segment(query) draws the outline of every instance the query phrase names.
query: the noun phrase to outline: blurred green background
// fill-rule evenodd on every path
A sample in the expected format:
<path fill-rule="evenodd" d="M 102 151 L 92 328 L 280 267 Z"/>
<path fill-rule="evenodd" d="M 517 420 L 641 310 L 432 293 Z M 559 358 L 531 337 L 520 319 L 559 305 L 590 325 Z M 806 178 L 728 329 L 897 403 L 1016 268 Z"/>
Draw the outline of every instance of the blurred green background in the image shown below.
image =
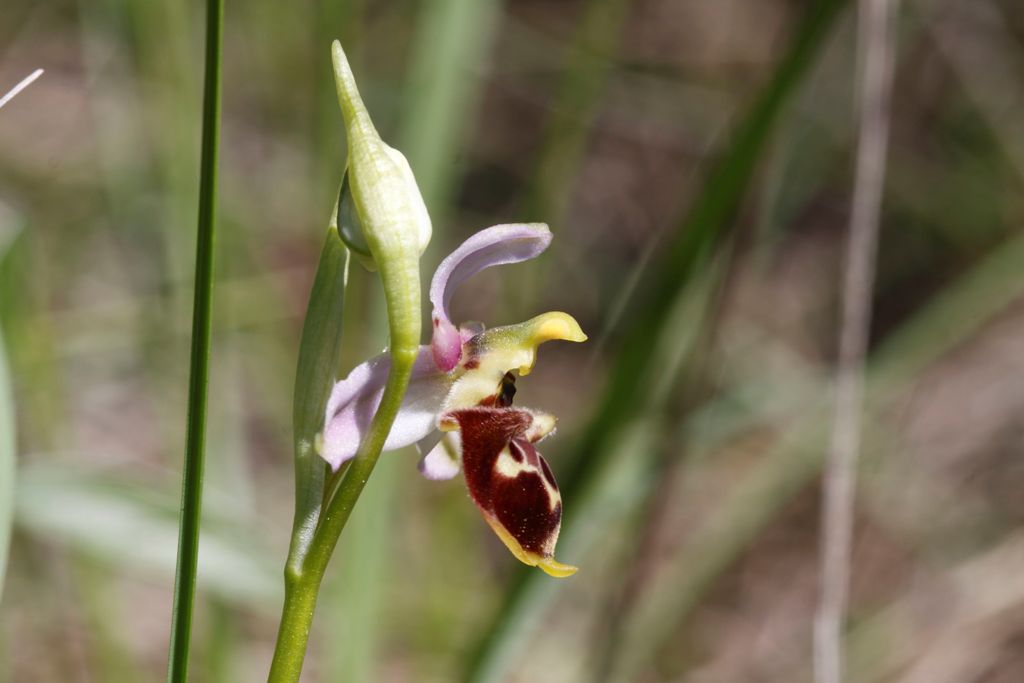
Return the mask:
<path fill-rule="evenodd" d="M 290 405 L 301 316 L 346 153 L 330 72 L 329 40 L 342 39 L 384 139 L 406 152 L 431 210 L 435 235 L 422 265 L 425 279 L 448 251 L 479 228 L 502 222 L 548 221 L 557 238 L 538 262 L 483 272 L 455 302 L 456 319 L 504 325 L 553 308 L 573 312 L 592 339 L 585 345 L 546 345 L 535 372 L 519 383 L 518 403 L 558 414 L 561 430 L 543 446 L 563 490 L 565 511 L 559 557 L 582 571 L 560 583 L 517 565 L 478 516 L 460 480 L 437 484 L 418 477 L 413 451 L 385 454 L 339 546 L 318 611 L 304 681 L 794 682 L 810 678 L 811 623 L 817 592 L 819 482 L 829 420 L 839 284 L 852 185 L 854 4 L 837 0 L 440 0 L 227 2 L 210 433 L 193 672 L 198 681 L 262 681 L 272 652 L 293 503 Z M 5 0 L 0 17 L 0 92 L 39 66 L 47 73 L 0 112 L 0 528 L 14 527 L 0 612 L 0 681 L 158 681 L 165 667 L 184 431 L 198 166 L 203 7 L 169 0 Z M 1007 682 L 1024 680 L 1024 7 L 1012 0 L 917 0 L 902 3 L 855 538 L 848 650 L 853 681 Z M 384 345 L 382 305 L 375 279 L 356 269 L 348 294 L 344 371 Z"/>

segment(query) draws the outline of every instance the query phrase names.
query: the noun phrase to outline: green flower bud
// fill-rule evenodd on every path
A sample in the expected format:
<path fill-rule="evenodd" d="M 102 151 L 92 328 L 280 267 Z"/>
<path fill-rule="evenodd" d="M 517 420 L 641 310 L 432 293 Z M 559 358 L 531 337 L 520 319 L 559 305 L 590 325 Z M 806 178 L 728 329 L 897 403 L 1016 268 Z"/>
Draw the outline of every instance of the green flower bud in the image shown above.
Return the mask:
<path fill-rule="evenodd" d="M 403 155 L 383 142 L 374 126 L 362 100 L 345 54 L 339 42 L 332 43 L 332 54 L 338 98 L 347 132 L 349 161 L 334 215 L 345 243 L 365 261 L 379 269 L 388 305 L 392 347 L 414 350 L 420 341 L 420 295 L 419 260 L 429 241 L 431 233 L 430 218 L 409 164 Z"/>

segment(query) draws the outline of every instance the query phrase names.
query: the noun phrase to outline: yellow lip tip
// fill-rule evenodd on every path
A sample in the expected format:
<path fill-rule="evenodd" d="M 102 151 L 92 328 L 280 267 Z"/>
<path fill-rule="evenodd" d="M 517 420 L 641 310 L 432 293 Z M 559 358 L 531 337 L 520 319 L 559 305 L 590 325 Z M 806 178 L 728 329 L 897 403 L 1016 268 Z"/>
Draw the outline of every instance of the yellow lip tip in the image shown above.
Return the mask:
<path fill-rule="evenodd" d="M 571 316 L 563 312 L 550 312 L 542 316 L 542 321 L 536 330 L 535 337 L 538 341 L 557 340 L 562 340 L 576 342 L 581 342 L 587 339 L 577 321 Z"/>
<path fill-rule="evenodd" d="M 573 575 L 578 571 L 578 567 L 561 563 L 552 558 L 544 558 L 538 562 L 537 566 L 550 576 L 557 578 L 565 578 Z"/>

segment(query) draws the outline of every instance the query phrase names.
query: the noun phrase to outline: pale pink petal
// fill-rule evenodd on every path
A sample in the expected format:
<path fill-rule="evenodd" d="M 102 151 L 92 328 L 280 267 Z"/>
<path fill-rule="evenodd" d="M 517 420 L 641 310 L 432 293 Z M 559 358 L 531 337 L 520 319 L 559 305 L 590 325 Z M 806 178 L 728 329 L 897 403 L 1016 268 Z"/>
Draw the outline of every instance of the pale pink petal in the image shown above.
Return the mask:
<path fill-rule="evenodd" d="M 390 356 L 382 354 L 353 369 L 346 378 L 336 383 L 327 404 L 320 453 L 335 471 L 343 463 L 354 456 L 367 430 L 380 402 L 390 365 Z M 429 346 L 421 346 L 404 400 L 384 446 L 385 451 L 395 450 L 415 443 L 434 431 L 436 419 L 442 403 L 451 385 L 451 379 L 436 368 Z"/>
<path fill-rule="evenodd" d="M 418 444 L 421 453 L 425 453 L 418 464 L 418 469 L 424 477 L 430 480 L 449 480 L 459 474 L 461 467 L 459 456 L 461 445 L 460 436 L 456 431 L 443 434 L 437 430 L 435 438 L 429 437 Z"/>

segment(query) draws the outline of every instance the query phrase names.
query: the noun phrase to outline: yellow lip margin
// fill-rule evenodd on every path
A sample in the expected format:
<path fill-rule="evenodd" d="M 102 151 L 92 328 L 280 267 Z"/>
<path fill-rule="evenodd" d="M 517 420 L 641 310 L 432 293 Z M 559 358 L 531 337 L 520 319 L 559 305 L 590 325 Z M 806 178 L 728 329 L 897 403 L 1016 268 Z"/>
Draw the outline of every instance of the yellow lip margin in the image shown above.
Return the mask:
<path fill-rule="evenodd" d="M 518 542 L 505 528 L 499 521 L 489 515 L 484 515 L 485 519 L 495 533 L 518 560 L 529 566 L 538 567 L 550 576 L 557 578 L 565 578 L 573 575 L 578 571 L 577 567 L 558 562 L 553 557 L 547 558 L 526 550 Z"/>

